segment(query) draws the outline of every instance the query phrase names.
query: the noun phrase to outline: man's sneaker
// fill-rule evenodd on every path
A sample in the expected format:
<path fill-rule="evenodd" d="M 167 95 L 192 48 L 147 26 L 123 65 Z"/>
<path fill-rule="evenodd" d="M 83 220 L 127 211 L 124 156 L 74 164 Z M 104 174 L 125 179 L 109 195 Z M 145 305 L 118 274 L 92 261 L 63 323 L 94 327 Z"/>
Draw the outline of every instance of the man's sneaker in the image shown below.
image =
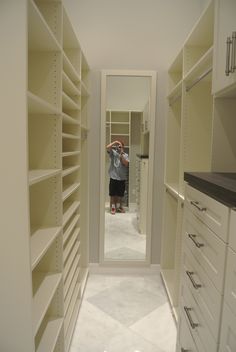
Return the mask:
<path fill-rule="evenodd" d="M 118 207 L 116 211 L 120 213 L 125 213 L 125 209 L 123 207 L 119 207 L 119 209 Z"/>
<path fill-rule="evenodd" d="M 115 215 L 116 211 L 115 207 L 112 207 L 111 210 L 111 214 L 114 215 Z"/>

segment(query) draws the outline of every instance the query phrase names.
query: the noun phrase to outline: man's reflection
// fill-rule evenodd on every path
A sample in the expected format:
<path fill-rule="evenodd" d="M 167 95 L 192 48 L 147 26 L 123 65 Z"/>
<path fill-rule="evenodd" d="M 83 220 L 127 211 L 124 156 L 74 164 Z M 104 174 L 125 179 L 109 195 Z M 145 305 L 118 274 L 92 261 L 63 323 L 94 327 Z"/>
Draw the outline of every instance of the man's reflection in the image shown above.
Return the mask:
<path fill-rule="evenodd" d="M 122 198 L 124 197 L 125 187 L 125 181 L 127 180 L 128 174 L 129 158 L 128 154 L 124 152 L 124 142 L 121 140 L 116 140 L 106 146 L 107 152 L 109 153 L 110 159 L 109 175 L 110 177 L 109 189 L 110 203 L 110 210 L 111 214 L 115 215 L 116 211 L 121 213 L 125 213 L 124 207 L 122 205 Z"/>

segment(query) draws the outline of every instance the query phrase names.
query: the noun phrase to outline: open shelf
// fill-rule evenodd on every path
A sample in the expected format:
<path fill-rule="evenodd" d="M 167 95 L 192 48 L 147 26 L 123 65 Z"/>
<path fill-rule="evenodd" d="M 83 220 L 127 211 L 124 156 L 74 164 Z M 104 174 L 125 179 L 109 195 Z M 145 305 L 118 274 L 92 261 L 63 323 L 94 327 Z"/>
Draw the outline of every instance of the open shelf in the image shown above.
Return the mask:
<path fill-rule="evenodd" d="M 79 121 L 69 115 L 65 113 L 63 113 L 62 116 L 63 119 L 63 123 L 68 124 L 79 125 L 80 123 Z"/>
<path fill-rule="evenodd" d="M 54 106 L 55 105 L 49 103 L 43 99 L 38 96 L 37 96 L 31 92 L 28 91 L 28 112 L 31 114 L 44 114 L 56 116 L 57 114 L 59 117 L 60 113 L 60 110 Z"/>
<path fill-rule="evenodd" d="M 75 270 L 77 266 L 78 266 L 80 257 L 79 258 L 78 252 L 79 246 L 79 242 L 76 242 L 75 246 L 73 248 L 69 257 L 64 265 L 63 275 L 64 283 L 64 294 L 65 296 L 67 292 L 66 287 L 69 286 L 65 284 L 69 281 L 68 277 L 69 272 L 71 275 L 72 270 L 70 270 L 73 265 L 71 264 L 74 263 Z"/>
<path fill-rule="evenodd" d="M 31 240 L 31 266 L 32 270 L 33 270 L 47 251 L 50 246 L 60 233 L 61 231 L 61 227 L 51 227 L 46 228 L 41 228 L 32 231 Z"/>
<path fill-rule="evenodd" d="M 78 170 L 79 170 L 80 166 L 81 165 L 79 165 L 75 166 L 67 167 L 63 168 L 62 176 L 64 177 Z"/>
<path fill-rule="evenodd" d="M 80 77 L 78 73 L 73 66 L 64 51 L 63 56 L 63 69 L 66 74 L 75 85 L 77 85 L 80 81 Z"/>
<path fill-rule="evenodd" d="M 78 182 L 73 183 L 75 184 L 69 185 L 65 185 L 62 195 L 63 202 L 74 192 L 80 187 L 80 183 Z"/>
<path fill-rule="evenodd" d="M 62 238 L 65 239 L 64 244 L 68 239 L 68 241 L 65 245 L 65 247 L 63 253 L 63 260 L 66 261 L 68 257 L 68 256 L 72 249 L 75 243 L 78 239 L 79 234 L 80 232 L 80 228 L 75 228 L 72 233 L 71 235 L 71 233 L 66 237 Z M 78 217 L 77 222 L 79 218 L 80 217 Z M 67 238 L 70 237 L 69 239 Z"/>
<path fill-rule="evenodd" d="M 29 28 L 28 43 L 30 51 L 61 51 L 61 48 L 55 36 L 49 27 L 47 23 L 35 4 L 33 0 L 29 0 L 29 8 L 28 6 L 29 15 L 28 13 L 29 22 L 28 24 Z"/>
<path fill-rule="evenodd" d="M 66 336 L 65 337 L 65 351 L 68 352 L 69 352 L 70 342 L 72 338 L 73 334 L 74 324 L 75 326 L 76 320 L 78 315 L 81 302 L 80 298 L 78 298 L 75 303 L 72 316 L 71 317 L 70 323 L 68 327 Z"/>
<path fill-rule="evenodd" d="M 75 214 L 71 220 L 71 221 L 68 226 L 64 231 L 63 236 L 63 243 L 64 245 L 70 236 L 72 232 L 76 226 L 80 218 L 80 215 L 79 214 Z M 80 230 L 79 228 L 78 231 L 78 235 L 80 231 Z"/>
<path fill-rule="evenodd" d="M 64 71 L 63 73 L 63 89 L 67 95 L 68 94 L 69 96 L 73 96 L 77 97 L 81 95 L 80 88 L 79 90 L 78 84 L 76 85 L 68 76 Z"/>
<path fill-rule="evenodd" d="M 38 273 L 40 272 L 34 274 L 34 291 L 35 291 L 33 299 L 33 330 L 36 336 L 36 334 L 47 310 L 60 283 L 62 276 L 60 273 Z"/>
<path fill-rule="evenodd" d="M 70 202 L 64 202 L 63 207 L 63 228 L 70 219 L 74 213 L 78 210 L 80 206 L 80 202 L 78 201 L 74 201 Z"/>
<path fill-rule="evenodd" d="M 62 153 L 62 157 L 66 157 L 78 155 L 80 154 L 80 151 L 73 151 L 69 152 L 64 152 Z"/>
<path fill-rule="evenodd" d="M 73 293 L 75 289 L 79 284 L 78 285 L 79 273 L 79 268 L 77 268 L 77 270 L 75 272 L 72 280 L 68 291 L 64 301 L 65 310 L 65 314 L 67 313 Z"/>
<path fill-rule="evenodd" d="M 72 110 L 80 110 L 80 106 L 79 103 L 75 103 L 74 100 L 65 93 L 63 91 L 62 95 L 62 99 L 63 109 Z"/>
<path fill-rule="evenodd" d="M 69 307 L 68 311 L 67 309 L 67 314 L 65 316 L 64 325 L 65 333 L 66 335 L 69 327 L 69 326 L 71 318 L 73 315 L 74 308 L 77 300 L 78 300 L 80 291 L 80 285 L 78 284 L 76 284 L 75 290 L 74 290 Z"/>
<path fill-rule="evenodd" d="M 53 352 L 55 348 L 59 336 L 62 329 L 63 323 L 63 318 L 54 317 L 56 318 L 50 317 L 52 318 L 49 318 L 42 337 L 39 344 L 36 349 L 36 352 Z"/>
<path fill-rule="evenodd" d="M 57 175 L 61 173 L 61 170 L 59 169 L 54 169 L 50 170 L 30 170 L 29 173 L 29 185 L 32 185 L 38 182 L 45 180 L 49 178 Z"/>

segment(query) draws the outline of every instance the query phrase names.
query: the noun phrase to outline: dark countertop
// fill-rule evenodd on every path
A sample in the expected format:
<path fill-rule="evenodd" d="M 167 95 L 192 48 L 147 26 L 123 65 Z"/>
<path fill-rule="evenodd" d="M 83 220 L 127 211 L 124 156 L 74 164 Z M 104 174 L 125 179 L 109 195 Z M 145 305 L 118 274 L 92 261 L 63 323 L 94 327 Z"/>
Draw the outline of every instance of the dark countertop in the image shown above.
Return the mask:
<path fill-rule="evenodd" d="M 193 187 L 206 194 L 230 207 L 236 207 L 236 173 L 229 173 L 207 172 L 184 172 L 184 180 L 190 184 Z"/>

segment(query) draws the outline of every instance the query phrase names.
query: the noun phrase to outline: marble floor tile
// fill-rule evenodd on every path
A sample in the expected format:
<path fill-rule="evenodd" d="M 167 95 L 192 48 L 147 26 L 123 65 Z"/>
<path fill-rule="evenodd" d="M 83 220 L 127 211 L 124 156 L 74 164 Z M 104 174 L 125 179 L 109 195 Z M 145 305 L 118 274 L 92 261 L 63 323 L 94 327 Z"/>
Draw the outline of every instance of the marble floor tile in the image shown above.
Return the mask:
<path fill-rule="evenodd" d="M 118 285 L 107 289 L 99 293 L 92 297 L 88 298 L 88 301 L 100 309 L 104 312 L 124 325 L 128 326 L 134 323 L 164 303 L 166 299 L 163 295 L 158 292 L 152 292 L 149 290 L 142 286 L 143 280 L 141 280 L 141 285 L 137 277 L 135 281 L 127 279 L 123 281 Z"/>
<path fill-rule="evenodd" d="M 174 352 L 176 345 L 176 326 L 171 313 L 170 307 L 168 301 L 166 303 L 159 307 L 148 315 L 141 319 L 130 327 L 130 329 L 140 334 L 148 340 L 166 352 Z"/>
<path fill-rule="evenodd" d="M 151 275 L 146 275 L 140 274 L 136 275 L 102 274 L 90 274 L 85 291 L 84 296 L 71 345 L 70 352 L 175 352 L 176 329 L 161 278 L 159 274 Z M 108 309 L 104 308 L 106 304 Z"/>

